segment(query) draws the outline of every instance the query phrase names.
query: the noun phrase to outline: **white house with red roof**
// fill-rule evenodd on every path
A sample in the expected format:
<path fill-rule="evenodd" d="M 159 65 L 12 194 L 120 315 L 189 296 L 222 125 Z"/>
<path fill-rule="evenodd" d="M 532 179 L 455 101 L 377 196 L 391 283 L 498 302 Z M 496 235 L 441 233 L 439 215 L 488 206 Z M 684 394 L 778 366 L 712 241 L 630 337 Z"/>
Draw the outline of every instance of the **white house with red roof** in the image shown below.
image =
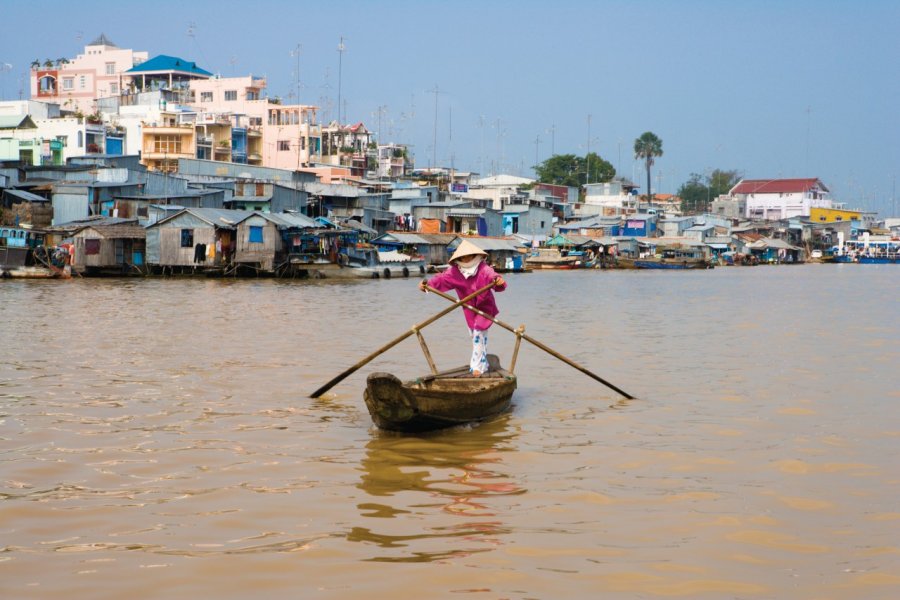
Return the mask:
<path fill-rule="evenodd" d="M 832 208 L 833 204 L 828 188 L 817 178 L 806 178 L 802 179 L 751 179 L 742 180 L 730 190 L 729 196 L 745 206 L 745 217 L 753 219 L 777 220 L 795 217 L 810 216 L 810 208 Z"/>

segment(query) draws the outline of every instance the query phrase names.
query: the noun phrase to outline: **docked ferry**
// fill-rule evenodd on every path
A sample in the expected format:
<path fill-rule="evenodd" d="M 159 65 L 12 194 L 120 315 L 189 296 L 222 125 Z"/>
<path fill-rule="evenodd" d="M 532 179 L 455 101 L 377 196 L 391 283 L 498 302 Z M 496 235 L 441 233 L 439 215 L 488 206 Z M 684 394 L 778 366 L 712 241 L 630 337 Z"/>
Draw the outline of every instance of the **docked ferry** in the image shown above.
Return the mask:
<path fill-rule="evenodd" d="M 832 248 L 832 261 L 840 263 L 875 264 L 898 264 L 900 257 L 900 239 L 865 239 L 851 240 Z"/>

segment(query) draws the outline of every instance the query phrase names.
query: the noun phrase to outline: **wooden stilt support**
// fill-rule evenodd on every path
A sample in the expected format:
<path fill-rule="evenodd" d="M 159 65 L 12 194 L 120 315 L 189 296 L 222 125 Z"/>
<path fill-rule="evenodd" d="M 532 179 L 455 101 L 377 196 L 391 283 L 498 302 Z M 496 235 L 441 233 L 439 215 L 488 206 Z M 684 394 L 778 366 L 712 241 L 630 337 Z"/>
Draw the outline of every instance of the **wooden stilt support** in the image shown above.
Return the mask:
<path fill-rule="evenodd" d="M 420 330 L 416 328 L 416 335 L 422 348 L 424 354 L 432 373 L 437 375 L 438 371 L 422 334 Z"/>
<path fill-rule="evenodd" d="M 515 371 L 515 367 L 519 350 L 521 344 L 522 336 L 525 330 L 525 325 L 523 324 L 515 329 L 516 339 L 509 370 L 512 375 Z"/>

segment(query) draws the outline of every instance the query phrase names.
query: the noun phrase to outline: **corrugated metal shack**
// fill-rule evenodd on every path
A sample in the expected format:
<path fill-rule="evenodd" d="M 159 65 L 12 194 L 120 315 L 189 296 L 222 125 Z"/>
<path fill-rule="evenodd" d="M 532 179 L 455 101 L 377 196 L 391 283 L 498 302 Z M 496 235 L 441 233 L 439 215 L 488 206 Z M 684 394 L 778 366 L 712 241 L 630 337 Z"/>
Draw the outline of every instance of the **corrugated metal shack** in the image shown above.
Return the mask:
<path fill-rule="evenodd" d="M 247 218 L 251 213 L 247 211 L 204 208 L 187 208 L 176 214 L 161 220 L 147 227 L 147 262 L 158 271 L 165 273 L 182 273 L 202 271 L 222 271 L 233 262 L 236 249 L 235 239 L 237 223 Z"/>
<path fill-rule="evenodd" d="M 86 276 L 97 275 L 144 275 L 148 270 L 145 262 L 146 248 L 146 232 L 136 219 L 102 218 L 76 230 L 73 234 L 74 255 L 72 259 L 72 267 L 76 272 Z"/>
<path fill-rule="evenodd" d="M 318 222 L 300 213 L 268 213 L 254 212 L 237 224 L 236 251 L 234 261 L 236 265 L 253 268 L 264 274 L 277 274 L 286 269 L 289 262 L 289 255 L 295 247 L 301 247 L 301 237 L 308 237 L 322 227 Z"/>

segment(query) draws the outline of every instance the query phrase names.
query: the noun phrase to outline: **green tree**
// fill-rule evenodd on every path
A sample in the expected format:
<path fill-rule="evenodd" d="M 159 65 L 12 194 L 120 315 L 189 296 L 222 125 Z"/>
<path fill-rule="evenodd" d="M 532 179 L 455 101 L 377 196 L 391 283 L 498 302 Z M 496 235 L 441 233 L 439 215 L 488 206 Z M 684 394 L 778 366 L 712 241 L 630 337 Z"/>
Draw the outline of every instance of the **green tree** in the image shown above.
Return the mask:
<path fill-rule="evenodd" d="M 681 185 L 677 193 L 681 200 L 681 209 L 683 214 L 691 214 L 704 212 L 710 195 L 710 189 L 705 179 L 700 174 L 692 173 L 689 178 L 689 180 Z"/>
<path fill-rule="evenodd" d="M 709 183 L 711 194 L 711 201 L 720 195 L 726 194 L 743 178 L 743 174 L 736 170 L 723 170 L 717 169 L 712 171 L 709 179 Z"/>
<path fill-rule="evenodd" d="M 635 158 L 643 160 L 645 164 L 647 176 L 647 199 L 652 207 L 651 178 L 651 170 L 656 158 L 663 155 L 662 140 L 653 133 L 648 131 L 635 140 L 634 145 Z"/>
<path fill-rule="evenodd" d="M 537 177 L 540 182 L 556 185 L 579 187 L 588 182 L 603 182 L 610 181 L 616 174 L 613 165 L 595 153 L 591 152 L 584 157 L 580 157 L 573 154 L 556 154 L 535 167 Z"/>
<path fill-rule="evenodd" d="M 587 183 L 607 182 L 611 180 L 615 177 L 616 173 L 615 169 L 611 163 L 605 160 L 594 152 L 589 152 L 585 158 L 587 165 Z"/>
<path fill-rule="evenodd" d="M 705 176 L 695 173 L 691 174 L 689 180 L 678 189 L 678 196 L 682 199 L 681 210 L 686 214 L 707 212 L 710 208 L 711 202 L 721 195 L 725 194 L 739 182 L 742 176 L 737 170 L 725 170 L 715 169 Z"/>

